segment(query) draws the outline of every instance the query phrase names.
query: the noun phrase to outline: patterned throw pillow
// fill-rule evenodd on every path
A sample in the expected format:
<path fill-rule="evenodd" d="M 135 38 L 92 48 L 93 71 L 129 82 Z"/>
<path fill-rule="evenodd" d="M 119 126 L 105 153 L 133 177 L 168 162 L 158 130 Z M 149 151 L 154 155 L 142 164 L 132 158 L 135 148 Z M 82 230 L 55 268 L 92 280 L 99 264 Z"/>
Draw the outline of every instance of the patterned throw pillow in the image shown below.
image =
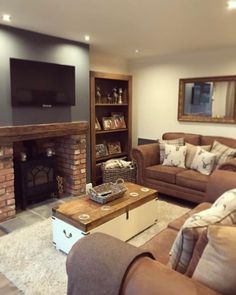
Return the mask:
<path fill-rule="evenodd" d="M 185 146 L 177 146 L 173 145 L 165 144 L 165 152 L 163 165 L 165 166 L 169 166 L 180 167 L 185 168 L 185 160 L 187 149 L 187 147 Z"/>
<path fill-rule="evenodd" d="M 216 168 L 220 166 L 222 164 L 228 160 L 229 160 L 235 157 L 236 155 L 236 149 L 230 147 L 220 143 L 221 142 L 215 141 L 214 142 L 211 151 L 213 153 L 218 154 L 218 155 L 216 159 Z"/>
<path fill-rule="evenodd" d="M 215 163 L 216 155 L 212 153 L 206 151 L 202 149 L 200 148 L 202 147 L 198 147 L 196 153 L 192 162 L 190 166 L 190 168 L 198 171 L 202 174 L 207 175 L 209 175 L 212 171 Z"/>
<path fill-rule="evenodd" d="M 187 269 L 192 256 L 195 245 L 201 233 L 210 225 L 218 223 L 229 225 L 236 223 L 236 189 L 233 189 L 226 192 L 217 199 L 214 203 L 211 208 L 205 210 L 198 213 L 194 214 L 186 220 L 178 234 L 172 247 L 170 253 L 170 258 L 169 263 L 172 268 L 182 273 L 185 273 Z"/>
<path fill-rule="evenodd" d="M 209 227 L 207 235 L 208 239 L 208 243 L 205 248 L 196 268 L 193 274 L 193 278 L 201 282 L 205 285 L 221 293 L 221 294 L 230 295 L 235 294 L 236 290 L 236 253 L 235 249 L 236 233 L 236 226 L 227 226 L 213 225 Z"/>
<path fill-rule="evenodd" d="M 186 160 L 185 164 L 186 168 L 190 168 L 192 162 L 197 151 L 198 146 L 204 150 L 209 152 L 211 148 L 211 145 L 207 145 L 199 146 L 194 145 L 187 143 L 186 142 L 187 149 Z"/>
<path fill-rule="evenodd" d="M 177 146 L 183 146 L 184 144 L 184 138 L 177 138 L 179 139 L 167 140 L 160 140 L 158 141 L 160 148 L 160 163 L 162 164 L 164 160 L 165 150 L 165 144 L 169 144 Z"/>

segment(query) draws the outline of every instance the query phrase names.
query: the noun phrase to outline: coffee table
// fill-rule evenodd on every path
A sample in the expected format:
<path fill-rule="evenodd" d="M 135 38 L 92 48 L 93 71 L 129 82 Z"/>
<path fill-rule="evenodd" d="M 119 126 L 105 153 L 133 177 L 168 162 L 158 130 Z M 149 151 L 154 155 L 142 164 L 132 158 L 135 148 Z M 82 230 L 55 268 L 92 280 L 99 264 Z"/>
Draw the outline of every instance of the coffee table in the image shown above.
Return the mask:
<path fill-rule="evenodd" d="M 90 200 L 88 196 L 81 196 L 72 201 L 67 202 L 52 209 L 53 239 L 53 243 L 57 249 L 65 253 L 68 253 L 75 242 L 81 238 L 91 233 L 100 232 L 108 234 L 118 238 L 124 241 L 128 240 L 150 226 L 154 224 L 157 218 L 157 199 L 158 195 L 156 190 L 145 188 L 136 184 L 126 182 L 125 184 L 128 189 L 121 198 L 115 200 L 102 205 Z"/>

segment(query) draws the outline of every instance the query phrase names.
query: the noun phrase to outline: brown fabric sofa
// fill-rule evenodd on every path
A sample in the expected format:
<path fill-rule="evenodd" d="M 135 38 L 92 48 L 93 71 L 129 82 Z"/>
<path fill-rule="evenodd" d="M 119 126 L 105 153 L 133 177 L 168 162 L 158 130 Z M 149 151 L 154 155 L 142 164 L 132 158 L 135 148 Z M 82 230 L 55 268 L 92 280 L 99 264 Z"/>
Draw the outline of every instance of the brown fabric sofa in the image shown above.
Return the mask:
<path fill-rule="evenodd" d="M 169 252 L 179 230 L 186 219 L 193 214 L 201 211 L 210 207 L 212 203 L 223 193 L 228 190 L 236 187 L 234 176 L 232 171 L 223 171 L 217 170 L 210 179 L 207 188 L 207 195 L 206 202 L 200 204 L 194 209 L 175 220 L 169 223 L 168 227 L 148 241 L 141 247 L 143 251 L 152 253 L 156 260 L 148 257 L 143 257 L 135 260 L 123 275 L 117 273 L 116 265 L 125 260 L 124 255 L 129 256 L 129 254 L 123 253 L 129 251 L 126 243 L 125 250 L 120 250 L 123 242 L 113 238 L 112 247 L 116 249 L 110 258 L 110 266 L 107 271 L 106 275 L 112 278 L 114 274 L 122 277 L 119 288 L 108 293 L 108 289 L 100 279 L 100 270 L 106 271 L 100 259 L 101 255 L 106 255 L 106 248 L 109 248 L 109 243 L 100 247 L 97 244 L 98 253 L 86 253 L 84 259 L 87 262 L 80 264 L 77 258 L 81 248 L 81 240 L 76 243 L 71 250 L 68 256 L 67 262 L 68 284 L 68 295 L 85 295 L 77 291 L 76 287 L 79 273 L 83 273 L 83 269 L 92 268 L 93 273 L 83 280 L 87 286 L 92 277 L 98 288 L 103 287 L 104 293 L 99 292 L 99 294 L 114 295 L 178 295 L 182 294 L 195 295 L 215 295 L 220 294 L 199 282 L 176 271 L 167 266 L 169 258 Z M 86 256 L 90 256 L 90 265 L 88 265 Z M 91 235 L 89 243 L 93 243 L 93 235 Z M 87 291 L 86 295 L 91 295 L 95 293 Z M 113 283 L 108 280 L 109 287 Z M 116 279 L 114 284 L 118 284 Z M 117 247 L 113 246 L 117 243 Z"/>
<path fill-rule="evenodd" d="M 160 149 L 158 143 L 144 145 L 138 146 L 132 149 L 132 158 L 137 164 L 137 182 L 142 185 L 156 189 L 160 192 L 171 196 L 192 201 L 198 203 L 204 202 L 206 198 L 207 185 L 211 177 L 215 172 L 215 171 L 210 175 L 203 175 L 196 171 L 188 169 L 176 167 L 164 166 L 160 164 Z M 167 140 L 180 138 L 184 138 L 185 143 L 189 143 L 195 145 L 212 145 L 215 140 L 232 148 L 236 148 L 236 139 L 223 137 L 211 136 L 205 136 L 196 134 L 180 133 L 164 133 L 162 139 Z M 225 170 L 236 171 L 236 158 L 235 158 L 221 165 L 217 170 Z M 232 176 L 236 178 L 236 174 Z"/>

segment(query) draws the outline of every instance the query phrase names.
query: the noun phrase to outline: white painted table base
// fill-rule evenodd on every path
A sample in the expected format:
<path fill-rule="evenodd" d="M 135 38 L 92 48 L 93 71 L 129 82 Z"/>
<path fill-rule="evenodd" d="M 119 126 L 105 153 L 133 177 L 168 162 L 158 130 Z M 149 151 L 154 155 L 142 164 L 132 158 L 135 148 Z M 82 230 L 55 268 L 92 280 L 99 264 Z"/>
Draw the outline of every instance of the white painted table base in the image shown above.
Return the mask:
<path fill-rule="evenodd" d="M 103 224 L 95 228 L 88 232 L 84 232 L 77 228 L 56 217 L 52 216 L 53 234 L 53 243 L 57 249 L 67 254 L 70 250 L 73 245 L 82 237 L 88 234 L 96 232 L 100 232 L 108 234 L 120 239 L 126 241 L 152 225 L 156 222 L 157 218 L 157 198 L 146 203 Z"/>

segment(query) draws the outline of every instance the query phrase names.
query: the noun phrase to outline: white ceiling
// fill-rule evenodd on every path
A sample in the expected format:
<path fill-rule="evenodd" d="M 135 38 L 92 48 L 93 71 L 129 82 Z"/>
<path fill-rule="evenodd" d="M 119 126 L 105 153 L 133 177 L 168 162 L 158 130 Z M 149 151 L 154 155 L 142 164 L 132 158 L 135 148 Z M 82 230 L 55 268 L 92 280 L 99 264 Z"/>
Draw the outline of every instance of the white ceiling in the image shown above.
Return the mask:
<path fill-rule="evenodd" d="M 84 42 L 84 35 L 89 34 L 91 38 L 90 44 L 93 50 L 125 58 L 133 58 L 173 54 L 218 48 L 236 46 L 236 10 L 231 11 L 227 10 L 227 0 L 221 0 L 109 0 L 0 0 L 0 14 L 7 13 L 12 14 L 12 26 Z M 135 54 L 135 49 L 139 49 L 141 53 Z"/>

